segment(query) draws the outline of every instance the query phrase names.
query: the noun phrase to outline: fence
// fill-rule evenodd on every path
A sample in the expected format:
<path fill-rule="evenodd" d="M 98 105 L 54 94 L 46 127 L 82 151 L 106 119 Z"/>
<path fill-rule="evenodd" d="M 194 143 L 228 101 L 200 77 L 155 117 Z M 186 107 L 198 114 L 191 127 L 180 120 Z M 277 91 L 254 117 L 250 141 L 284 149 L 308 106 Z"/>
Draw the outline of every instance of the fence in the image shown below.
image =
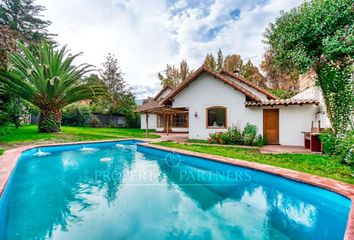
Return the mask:
<path fill-rule="evenodd" d="M 122 127 L 126 126 L 126 120 L 125 116 L 113 115 L 107 114 L 103 114 L 93 113 L 92 115 L 96 117 L 100 120 L 101 126 L 109 126 Z M 39 115 L 31 115 L 30 122 L 32 124 L 37 124 L 39 120 Z"/>
<path fill-rule="evenodd" d="M 124 127 L 126 124 L 126 120 L 125 116 L 112 115 L 108 114 L 92 114 L 95 116 L 99 119 L 102 126 L 111 126 Z"/>

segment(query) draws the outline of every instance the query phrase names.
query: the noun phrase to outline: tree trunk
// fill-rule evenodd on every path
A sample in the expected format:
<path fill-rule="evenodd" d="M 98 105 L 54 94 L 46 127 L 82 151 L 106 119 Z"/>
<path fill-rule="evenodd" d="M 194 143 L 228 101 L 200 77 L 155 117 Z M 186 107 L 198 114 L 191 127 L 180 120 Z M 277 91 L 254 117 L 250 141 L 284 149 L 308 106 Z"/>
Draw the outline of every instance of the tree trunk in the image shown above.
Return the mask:
<path fill-rule="evenodd" d="M 42 109 L 40 113 L 40 115 L 38 125 L 39 132 L 58 132 L 60 131 L 61 121 L 62 115 L 60 110 L 56 109 L 52 109 L 48 110 Z"/>

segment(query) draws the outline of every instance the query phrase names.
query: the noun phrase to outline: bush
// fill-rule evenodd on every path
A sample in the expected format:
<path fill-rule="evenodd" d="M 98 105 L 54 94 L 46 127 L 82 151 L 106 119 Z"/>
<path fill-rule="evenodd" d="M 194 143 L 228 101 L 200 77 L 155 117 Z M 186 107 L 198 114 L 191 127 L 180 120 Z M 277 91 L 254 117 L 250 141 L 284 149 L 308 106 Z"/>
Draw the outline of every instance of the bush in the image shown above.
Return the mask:
<path fill-rule="evenodd" d="M 230 134 L 231 144 L 242 144 L 243 142 L 243 138 L 242 133 L 240 127 L 236 125 L 232 125 L 228 130 L 227 132 Z"/>
<path fill-rule="evenodd" d="M 260 147 L 266 144 L 266 141 L 261 134 L 258 134 L 255 138 L 252 145 Z"/>
<path fill-rule="evenodd" d="M 323 148 L 324 153 L 337 156 L 345 163 L 350 165 L 354 165 L 354 130 L 350 131 L 345 135 L 340 135 L 336 137 L 333 132 L 334 131 L 329 130 L 325 130 L 325 131 L 321 133 L 320 138 Z"/>
<path fill-rule="evenodd" d="M 101 122 L 100 121 L 95 115 L 91 115 L 90 117 L 89 124 L 91 127 L 99 127 L 101 126 Z"/>
<path fill-rule="evenodd" d="M 63 109 L 63 112 L 62 125 L 81 126 L 83 126 L 87 125 L 90 117 L 91 111 L 89 107 L 90 106 L 79 104 L 71 104 Z"/>
<path fill-rule="evenodd" d="M 247 123 L 242 133 L 243 138 L 245 146 L 246 145 L 253 145 L 253 143 L 257 134 L 257 126 L 249 123 Z"/>
<path fill-rule="evenodd" d="M 241 130 L 238 126 L 234 125 L 224 132 L 220 132 L 209 134 L 208 143 L 218 144 L 241 145 L 259 146 L 263 146 L 265 142 L 264 138 L 260 134 L 256 135 L 258 130 L 256 126 L 251 124 L 247 123 L 243 131 L 241 131 Z"/>
<path fill-rule="evenodd" d="M 320 140 L 322 144 L 323 150 L 323 152 L 330 155 L 335 154 L 336 151 L 337 139 L 333 133 L 334 132 L 330 129 L 327 129 L 321 133 L 320 136 Z"/>
<path fill-rule="evenodd" d="M 349 165 L 353 165 L 354 163 L 354 131 L 350 131 L 346 136 L 337 138 L 336 145 L 336 150 L 335 154 L 338 155 L 343 162 L 349 164 Z"/>
<path fill-rule="evenodd" d="M 0 111 L 0 126 L 2 126 L 6 125 L 10 123 L 10 120 L 8 114 L 4 112 Z"/>
<path fill-rule="evenodd" d="M 218 133 L 213 133 L 209 135 L 208 141 L 211 143 L 218 144 L 224 144 L 224 140 L 220 137 L 224 134 L 221 132 L 216 132 Z"/>

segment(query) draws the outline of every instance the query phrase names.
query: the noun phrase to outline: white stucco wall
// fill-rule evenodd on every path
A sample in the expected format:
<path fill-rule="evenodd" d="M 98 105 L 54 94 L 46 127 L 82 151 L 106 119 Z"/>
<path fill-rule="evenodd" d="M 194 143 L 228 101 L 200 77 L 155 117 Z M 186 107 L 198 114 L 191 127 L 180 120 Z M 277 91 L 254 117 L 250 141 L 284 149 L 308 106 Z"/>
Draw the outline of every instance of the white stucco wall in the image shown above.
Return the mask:
<path fill-rule="evenodd" d="M 227 108 L 227 125 L 238 124 L 243 128 L 247 122 L 249 122 L 258 126 L 260 132 L 263 132 L 262 111 L 255 109 L 245 108 L 245 95 L 229 86 L 225 84 L 221 81 L 206 73 L 204 73 L 199 78 L 194 81 L 185 89 L 174 98 L 173 107 L 187 107 L 189 110 L 189 139 L 207 139 L 210 133 L 225 131 L 225 129 L 206 129 L 206 108 L 214 106 L 222 106 Z M 198 117 L 195 117 L 195 113 L 197 113 Z"/>
<path fill-rule="evenodd" d="M 301 106 L 296 105 L 292 106 L 286 106 L 288 107 L 283 106 L 279 107 L 279 142 L 281 145 L 304 146 L 304 136 L 302 132 L 307 132 L 311 130 L 311 123 L 314 119 L 317 109 L 317 105 L 305 105 Z"/>
<path fill-rule="evenodd" d="M 319 101 L 319 104 L 316 113 L 314 121 L 314 127 L 318 127 L 318 121 L 321 121 L 321 128 L 327 128 L 331 127 L 331 125 L 328 116 L 326 112 L 326 108 L 323 97 L 321 89 L 318 87 L 315 86 L 308 88 L 303 91 L 292 97 L 294 99 L 315 99 Z"/>
<path fill-rule="evenodd" d="M 156 118 L 156 114 L 149 114 L 148 123 L 148 128 L 153 130 L 156 129 L 157 120 Z M 146 114 L 141 114 L 141 119 L 140 117 L 141 125 L 141 129 L 146 129 Z"/>

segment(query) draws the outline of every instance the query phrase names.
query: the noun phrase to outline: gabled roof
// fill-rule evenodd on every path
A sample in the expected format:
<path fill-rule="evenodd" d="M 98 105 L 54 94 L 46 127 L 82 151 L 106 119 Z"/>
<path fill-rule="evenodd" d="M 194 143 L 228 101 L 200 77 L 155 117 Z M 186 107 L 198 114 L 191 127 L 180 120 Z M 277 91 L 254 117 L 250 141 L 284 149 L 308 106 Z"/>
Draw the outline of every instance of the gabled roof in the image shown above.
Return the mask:
<path fill-rule="evenodd" d="M 153 109 L 157 108 L 160 102 L 160 100 L 156 100 L 153 98 L 149 98 L 143 102 L 143 104 L 136 109 L 135 112 L 146 112 Z"/>
<path fill-rule="evenodd" d="M 165 98 L 160 98 L 161 95 L 168 89 L 172 91 L 173 90 L 172 88 L 168 86 L 164 86 L 155 96 L 154 98 L 150 97 L 148 99 L 144 100 L 143 104 L 136 109 L 135 112 L 148 112 L 154 109 L 156 109 L 160 107 L 163 107 L 163 105 L 160 105 L 160 102 Z"/>
<path fill-rule="evenodd" d="M 259 92 L 263 93 L 264 94 L 270 99 L 274 99 L 275 100 L 280 98 L 276 96 L 275 96 L 265 89 L 247 80 L 241 76 L 238 75 L 234 73 L 228 71 L 224 69 L 223 69 L 219 72 L 222 74 L 228 76 L 237 80 L 253 88 Z"/>
<path fill-rule="evenodd" d="M 203 73 L 208 73 L 218 79 L 222 81 L 226 84 L 241 92 L 246 95 L 249 99 L 256 101 L 260 101 L 261 99 L 257 96 L 248 90 L 241 86 L 235 82 L 229 79 L 225 76 L 204 66 L 202 66 L 197 70 L 187 79 L 178 85 L 166 98 L 162 100 L 160 104 L 165 104 L 174 97 L 178 94 L 201 75 Z"/>
<path fill-rule="evenodd" d="M 263 106 L 271 106 L 286 105 L 284 106 L 291 105 L 312 105 L 310 104 L 318 105 L 319 103 L 319 101 L 314 99 L 281 99 L 277 100 L 264 100 L 255 102 L 253 101 L 247 101 L 245 104 L 246 107 Z"/>
<path fill-rule="evenodd" d="M 168 89 L 172 91 L 173 89 L 172 88 L 168 86 L 164 86 L 156 95 L 154 98 L 154 100 L 157 100 L 167 89 L 168 91 Z"/>

